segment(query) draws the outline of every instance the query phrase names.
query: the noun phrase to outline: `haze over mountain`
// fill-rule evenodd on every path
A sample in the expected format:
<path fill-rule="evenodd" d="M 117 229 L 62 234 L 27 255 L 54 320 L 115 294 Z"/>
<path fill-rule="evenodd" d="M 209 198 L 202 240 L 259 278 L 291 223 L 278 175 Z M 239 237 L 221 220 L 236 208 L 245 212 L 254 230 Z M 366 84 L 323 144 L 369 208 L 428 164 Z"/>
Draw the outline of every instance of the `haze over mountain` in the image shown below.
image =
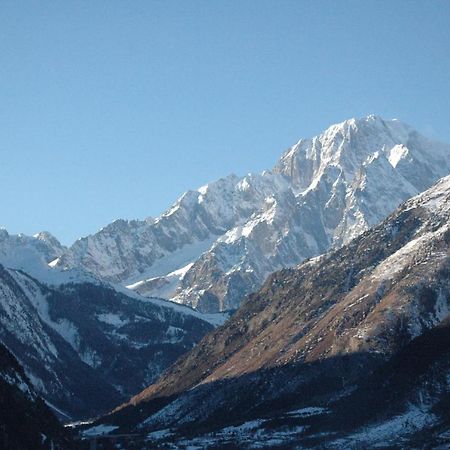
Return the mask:
<path fill-rule="evenodd" d="M 191 306 L 203 312 L 214 312 L 237 308 L 243 296 L 257 289 L 272 271 L 297 264 L 305 259 L 346 243 L 380 221 L 403 201 L 427 188 L 438 179 L 450 173 L 450 146 L 427 139 L 410 127 L 397 120 L 385 120 L 375 115 L 359 119 L 352 119 L 332 126 L 315 138 L 301 140 L 282 155 L 272 171 L 241 177 L 232 175 L 185 194 L 160 218 L 141 221 L 118 220 L 94 234 L 79 240 L 63 252 L 54 264 L 61 269 L 81 269 L 103 279 L 120 283 L 144 295 L 161 297 Z"/>
<path fill-rule="evenodd" d="M 448 400 L 450 371 L 450 175 L 427 191 L 408 201 L 381 223 L 337 250 L 307 261 L 295 268 L 283 270 L 270 276 L 260 291 L 247 297 L 239 310 L 226 324 L 205 337 L 198 346 L 177 361 L 160 380 L 101 421 L 148 436 L 147 443 L 153 447 L 168 441 L 178 448 L 221 448 L 227 445 L 236 448 L 272 447 L 341 448 L 423 448 L 435 448 L 448 441 L 450 410 Z"/>

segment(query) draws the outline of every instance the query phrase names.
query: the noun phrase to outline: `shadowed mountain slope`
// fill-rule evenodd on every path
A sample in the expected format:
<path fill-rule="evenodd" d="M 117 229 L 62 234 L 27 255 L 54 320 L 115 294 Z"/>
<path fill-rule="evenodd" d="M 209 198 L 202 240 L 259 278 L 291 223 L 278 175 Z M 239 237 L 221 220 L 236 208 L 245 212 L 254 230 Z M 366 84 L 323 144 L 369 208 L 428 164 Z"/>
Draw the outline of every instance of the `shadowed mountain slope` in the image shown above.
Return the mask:
<path fill-rule="evenodd" d="M 77 448 L 43 400 L 38 397 L 18 362 L 4 346 L 0 344 L 0 447 L 4 450 L 52 450 L 58 448 L 68 450 Z"/>
<path fill-rule="evenodd" d="M 0 266 L 0 340 L 20 361 L 37 392 L 50 403 L 65 421 L 77 418 L 89 417 L 108 410 L 158 378 L 162 371 L 184 353 L 192 348 L 213 326 L 198 312 L 160 300 L 128 295 L 100 283 L 74 283 L 48 287 L 23 272 Z"/>

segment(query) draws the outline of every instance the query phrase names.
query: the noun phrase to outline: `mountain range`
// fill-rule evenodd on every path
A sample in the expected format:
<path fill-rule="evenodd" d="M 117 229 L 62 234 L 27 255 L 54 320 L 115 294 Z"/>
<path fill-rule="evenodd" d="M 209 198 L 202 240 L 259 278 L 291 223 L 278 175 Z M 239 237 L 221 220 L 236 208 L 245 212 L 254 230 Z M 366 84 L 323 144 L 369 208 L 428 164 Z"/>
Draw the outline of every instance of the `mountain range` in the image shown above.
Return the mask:
<path fill-rule="evenodd" d="M 267 447 L 356 448 L 381 445 L 420 446 L 424 437 L 437 445 L 448 442 L 449 406 L 446 396 L 449 389 L 449 249 L 450 145 L 430 140 L 399 120 L 385 120 L 374 115 L 333 125 L 313 139 L 303 139 L 286 151 L 271 171 L 240 177 L 233 174 L 182 195 L 166 212 L 156 219 L 118 220 L 66 248 L 49 231 L 26 237 L 0 230 L 0 339 L 7 361 L 19 375 L 6 376 L 5 395 L 17 400 L 17 407 L 41 412 L 48 424 L 55 424 L 54 413 L 64 422 L 100 417 L 87 431 L 106 430 L 138 436 L 142 447 L 206 448 Z M 59 443 L 68 438 L 57 425 L 44 434 Z M 47 437 L 42 448 L 51 448 Z"/>
<path fill-rule="evenodd" d="M 303 139 L 285 152 L 272 170 L 258 175 L 239 177 L 232 175 L 186 193 L 166 212 L 158 218 L 141 221 L 118 220 L 92 235 L 78 240 L 69 249 L 65 249 L 54 263 L 56 267 L 67 269 L 81 268 L 102 279 L 122 284 L 143 295 L 160 297 L 191 306 L 203 312 L 216 312 L 236 309 L 245 295 L 258 289 L 270 273 L 281 268 L 295 265 L 308 258 L 344 244 L 382 220 L 402 202 L 431 186 L 438 179 L 450 173 L 450 146 L 429 140 L 410 127 L 397 120 L 385 120 L 375 115 L 360 119 L 351 119 L 331 127 L 313 139 Z"/>

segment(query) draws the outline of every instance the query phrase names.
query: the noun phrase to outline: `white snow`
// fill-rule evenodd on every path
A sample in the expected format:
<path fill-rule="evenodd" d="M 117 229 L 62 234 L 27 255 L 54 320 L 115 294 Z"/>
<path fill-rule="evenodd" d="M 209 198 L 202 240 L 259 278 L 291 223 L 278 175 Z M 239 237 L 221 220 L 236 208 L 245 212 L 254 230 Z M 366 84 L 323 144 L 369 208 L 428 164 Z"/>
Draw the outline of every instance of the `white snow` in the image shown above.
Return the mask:
<path fill-rule="evenodd" d="M 422 429 L 436 422 L 437 417 L 428 410 L 420 408 L 416 406 L 411 406 L 406 412 L 380 423 L 362 429 L 348 438 L 337 440 L 330 444 L 332 448 L 352 448 L 356 445 L 365 446 L 371 445 L 372 446 L 376 445 L 389 446 L 389 444 L 400 442 L 401 437 Z"/>
<path fill-rule="evenodd" d="M 104 313 L 97 315 L 98 320 L 105 323 L 116 327 L 120 327 L 129 323 L 129 320 L 125 319 L 122 319 L 118 314 L 110 313 Z"/>
<path fill-rule="evenodd" d="M 255 419 L 257 420 L 248 421 L 236 426 L 231 426 L 224 428 L 220 430 L 221 434 L 232 434 L 245 432 L 254 430 L 258 428 L 264 423 L 267 421 L 263 419 Z"/>
<path fill-rule="evenodd" d="M 230 426 L 202 436 L 191 439 L 185 439 L 175 442 L 175 447 L 199 449 L 220 447 L 226 445 L 232 448 L 270 448 L 288 444 L 294 439 L 304 432 L 306 428 L 305 426 L 293 426 L 288 428 L 284 427 L 280 429 L 265 429 L 264 425 L 267 421 L 263 419 L 256 419 L 236 426 Z"/>
<path fill-rule="evenodd" d="M 110 433 L 118 428 L 118 426 L 102 424 L 92 427 L 87 429 L 82 432 L 83 435 L 88 437 L 106 435 Z"/>
<path fill-rule="evenodd" d="M 393 147 L 392 148 L 389 152 L 388 160 L 393 167 L 396 168 L 400 160 L 406 158 L 409 152 L 408 148 L 404 145 L 400 144 Z"/>
<path fill-rule="evenodd" d="M 450 176 L 447 176 L 441 179 L 440 179 L 438 183 L 431 189 L 422 194 L 420 194 L 409 202 L 408 203 L 413 207 L 417 201 L 421 201 L 422 205 L 434 212 L 440 211 L 442 213 L 450 211 Z"/>
<path fill-rule="evenodd" d="M 317 415 L 322 414 L 328 414 L 329 410 L 325 408 L 321 407 L 308 407 L 300 409 L 291 411 L 290 411 L 286 414 L 290 416 L 301 417 L 308 417 Z"/>
<path fill-rule="evenodd" d="M 186 270 L 187 266 L 188 266 L 203 253 L 208 250 L 216 239 L 216 236 L 212 236 L 204 241 L 197 241 L 191 244 L 187 244 L 178 250 L 163 257 L 157 260 L 146 273 L 137 275 L 133 278 L 126 281 L 126 286 L 130 288 L 130 289 L 138 283 L 155 277 L 166 276 L 170 274 L 174 275 L 176 272 Z"/>
<path fill-rule="evenodd" d="M 31 371 L 25 369 L 26 374 L 28 378 L 31 382 L 33 386 L 36 390 L 42 394 L 42 393 L 46 393 L 48 392 L 43 381 L 38 377 L 34 375 Z"/>
<path fill-rule="evenodd" d="M 146 296 L 152 296 L 167 299 L 169 299 L 174 296 L 181 282 L 188 271 L 192 267 L 193 263 L 189 263 L 183 267 L 160 277 L 154 277 L 146 280 L 142 280 L 136 283 L 126 286 L 129 289 L 134 290 Z"/>
<path fill-rule="evenodd" d="M 11 370 L 12 371 L 0 373 L 0 379 L 11 385 L 16 387 L 20 390 L 30 398 L 34 398 L 36 396 L 25 381 L 20 374 Z"/>
<path fill-rule="evenodd" d="M 26 293 L 27 297 L 36 309 L 41 319 L 52 328 L 77 351 L 78 347 L 79 337 L 78 331 L 72 323 L 65 319 L 59 319 L 58 321 L 54 321 L 50 318 L 48 309 L 49 309 L 48 303 L 46 298 L 42 293 L 39 287 L 27 276 L 21 273 L 11 270 L 10 273 L 15 279 Z M 56 347 L 54 349 L 53 354 L 57 355 Z"/>
<path fill-rule="evenodd" d="M 47 323 L 56 331 L 71 345 L 74 350 L 78 351 L 79 339 L 79 334 L 78 330 L 73 323 L 65 319 L 60 319 L 56 322 L 54 322 L 49 319 Z"/>
<path fill-rule="evenodd" d="M 68 414 L 60 409 L 50 402 L 48 400 L 44 399 L 45 403 L 53 410 L 55 411 L 62 416 L 63 416 L 70 420 L 72 418 Z"/>
<path fill-rule="evenodd" d="M 426 233 L 410 241 L 396 252 L 388 257 L 380 264 L 376 268 L 371 277 L 378 280 L 391 279 L 407 265 L 409 264 L 419 248 L 426 244 L 434 235 L 433 233 Z"/>
<path fill-rule="evenodd" d="M 163 439 L 165 439 L 174 435 L 174 433 L 169 429 L 164 429 L 160 430 L 154 431 L 148 434 L 147 437 L 150 441 L 157 441 Z"/>

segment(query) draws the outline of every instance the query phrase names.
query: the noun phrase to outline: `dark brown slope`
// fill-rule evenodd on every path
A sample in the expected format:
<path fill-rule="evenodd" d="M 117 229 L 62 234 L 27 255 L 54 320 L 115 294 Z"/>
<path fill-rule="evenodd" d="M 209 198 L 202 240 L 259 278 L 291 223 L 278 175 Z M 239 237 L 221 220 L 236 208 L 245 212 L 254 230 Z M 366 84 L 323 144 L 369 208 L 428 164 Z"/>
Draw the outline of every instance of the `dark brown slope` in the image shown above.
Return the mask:
<path fill-rule="evenodd" d="M 284 270 L 271 276 L 259 292 L 249 297 L 229 322 L 204 338 L 198 346 L 175 363 L 158 382 L 130 400 L 106 420 L 134 426 L 146 419 L 145 425 L 150 429 L 173 427 L 210 428 L 275 413 L 289 408 L 328 403 L 330 399 L 345 395 L 349 387 L 354 386 L 424 333 L 441 323 L 448 314 L 450 298 L 450 213 L 450 178 L 446 178 L 424 194 L 409 201 L 381 224 L 334 253 L 306 262 L 296 269 Z"/>

